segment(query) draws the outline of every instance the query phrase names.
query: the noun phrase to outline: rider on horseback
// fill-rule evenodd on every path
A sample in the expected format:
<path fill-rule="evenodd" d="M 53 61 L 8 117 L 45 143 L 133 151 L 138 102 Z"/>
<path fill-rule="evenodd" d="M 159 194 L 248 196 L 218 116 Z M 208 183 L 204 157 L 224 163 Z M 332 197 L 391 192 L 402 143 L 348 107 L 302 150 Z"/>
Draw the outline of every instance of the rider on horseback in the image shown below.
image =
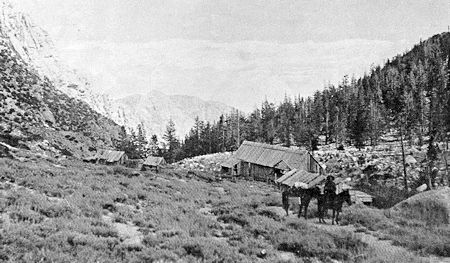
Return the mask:
<path fill-rule="evenodd" d="M 326 180 L 324 188 L 324 192 L 326 200 L 329 201 L 334 200 L 334 198 L 336 194 L 336 185 L 334 181 L 335 178 L 333 176 L 329 175 Z"/>

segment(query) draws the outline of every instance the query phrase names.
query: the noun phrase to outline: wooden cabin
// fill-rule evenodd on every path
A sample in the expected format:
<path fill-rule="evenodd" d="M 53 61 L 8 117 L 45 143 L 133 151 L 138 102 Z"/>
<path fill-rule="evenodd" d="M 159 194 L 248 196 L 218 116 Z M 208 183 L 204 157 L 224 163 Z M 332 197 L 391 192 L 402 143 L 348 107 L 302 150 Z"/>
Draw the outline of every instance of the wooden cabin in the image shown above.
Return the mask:
<path fill-rule="evenodd" d="M 141 168 L 142 171 L 150 170 L 154 169 L 156 172 L 160 172 L 159 171 L 163 165 L 167 164 L 166 163 L 165 159 L 162 157 L 148 156 L 150 157 L 147 157 L 143 164 Z"/>
<path fill-rule="evenodd" d="M 300 150 L 279 146 L 247 141 L 244 141 L 242 144 L 232 157 L 239 160 L 237 173 L 249 179 L 271 182 L 274 182 L 284 174 L 295 169 L 298 171 L 303 171 L 314 174 L 323 174 L 325 169 L 316 161 L 312 154 L 305 150 Z"/>
<path fill-rule="evenodd" d="M 93 163 L 111 165 L 124 165 L 128 159 L 127 155 L 123 151 L 105 150 L 101 150 L 101 151 L 92 156 L 83 159 L 83 161 Z"/>

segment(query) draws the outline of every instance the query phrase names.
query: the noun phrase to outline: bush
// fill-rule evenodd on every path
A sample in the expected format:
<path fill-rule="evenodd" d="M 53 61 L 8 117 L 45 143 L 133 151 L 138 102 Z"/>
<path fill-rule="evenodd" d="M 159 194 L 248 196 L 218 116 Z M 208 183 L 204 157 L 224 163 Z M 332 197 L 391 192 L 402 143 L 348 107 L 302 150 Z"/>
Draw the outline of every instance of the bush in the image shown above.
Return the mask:
<path fill-rule="evenodd" d="M 337 235 L 331 235 L 323 231 L 314 230 L 298 232 L 293 230 L 289 230 L 280 232 L 272 238 L 278 250 L 295 253 L 298 257 L 317 257 L 322 260 L 328 257 L 340 260 L 348 260 L 352 255 L 356 254 L 367 247 L 366 244 L 352 234 L 348 233 L 345 233 Z"/>
<path fill-rule="evenodd" d="M 131 177 L 133 174 L 133 170 L 126 168 L 122 166 L 117 165 L 112 168 L 113 174 L 122 175 L 129 177 Z"/>
<path fill-rule="evenodd" d="M 245 226 L 248 225 L 248 221 L 244 218 L 242 214 L 237 215 L 235 214 L 225 214 L 227 215 L 222 215 L 217 218 L 218 221 L 221 221 L 225 223 L 232 223 L 237 224 L 241 226 Z"/>
<path fill-rule="evenodd" d="M 354 205 L 345 210 L 344 211 L 341 217 L 341 224 L 344 225 L 352 224 L 357 225 L 361 225 L 371 230 L 376 230 L 388 227 L 389 226 L 394 224 L 384 215 L 382 210 L 375 209 L 366 207 L 363 205 Z"/>
<path fill-rule="evenodd" d="M 269 195 L 265 197 L 264 197 L 262 201 L 260 202 L 267 206 L 282 206 L 282 203 L 281 196 L 275 195 Z"/>
<path fill-rule="evenodd" d="M 444 257 L 450 257 L 450 227 L 445 227 L 422 228 L 414 227 L 400 227 L 388 229 L 388 233 L 393 242 L 394 245 L 398 245 L 406 247 L 414 251 L 418 251 L 424 254 L 432 254 Z"/>
<path fill-rule="evenodd" d="M 259 215 L 267 217 L 272 219 L 276 221 L 281 221 L 281 217 L 274 211 L 268 208 L 261 208 L 257 210 L 257 212 Z"/>

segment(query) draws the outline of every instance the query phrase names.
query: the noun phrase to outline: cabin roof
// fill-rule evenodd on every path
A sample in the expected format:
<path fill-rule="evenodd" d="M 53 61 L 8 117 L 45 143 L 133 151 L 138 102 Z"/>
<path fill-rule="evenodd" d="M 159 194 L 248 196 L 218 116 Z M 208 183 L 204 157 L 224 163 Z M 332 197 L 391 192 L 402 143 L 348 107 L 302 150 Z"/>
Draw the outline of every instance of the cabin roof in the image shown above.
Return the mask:
<path fill-rule="evenodd" d="M 166 162 L 164 158 L 162 157 L 148 156 L 144 162 L 143 165 L 154 166 L 158 166 L 166 164 Z"/>
<path fill-rule="evenodd" d="M 312 187 L 324 181 L 327 178 L 324 176 L 316 173 L 312 173 L 302 170 L 298 170 L 294 169 L 276 180 L 276 182 L 289 186 L 293 186 L 296 182 L 304 183 L 308 185 L 308 187 Z"/>
<path fill-rule="evenodd" d="M 357 190 L 350 190 L 349 192 L 353 201 L 355 202 L 360 201 L 358 202 L 370 203 L 373 201 L 373 197 L 370 195 L 364 192 Z"/>
<path fill-rule="evenodd" d="M 244 141 L 234 155 L 236 158 L 246 162 L 268 167 L 273 167 L 279 163 L 279 162 L 284 161 L 290 168 L 295 169 L 306 169 L 308 160 L 309 152 L 303 150 L 293 149 L 285 147 L 253 142 L 248 141 Z"/>
<path fill-rule="evenodd" d="M 222 167 L 231 168 L 232 168 L 240 162 L 241 161 L 233 156 L 231 156 L 221 164 Z"/>
<path fill-rule="evenodd" d="M 125 154 L 125 152 L 123 151 L 107 150 L 103 150 L 95 156 L 97 159 L 101 160 L 105 160 L 105 161 L 110 163 L 114 162 L 118 162 Z"/>

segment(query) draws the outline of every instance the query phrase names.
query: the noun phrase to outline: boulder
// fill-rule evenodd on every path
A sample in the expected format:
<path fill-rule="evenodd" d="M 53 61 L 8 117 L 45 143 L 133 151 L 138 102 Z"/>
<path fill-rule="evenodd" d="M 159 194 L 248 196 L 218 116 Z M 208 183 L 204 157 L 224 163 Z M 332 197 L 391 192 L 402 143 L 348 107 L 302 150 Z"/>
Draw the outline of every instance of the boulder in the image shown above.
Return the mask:
<path fill-rule="evenodd" d="M 416 188 L 416 191 L 420 193 L 421 192 L 425 191 L 427 189 L 427 185 L 426 184 L 422 184 L 422 185 Z"/>
<path fill-rule="evenodd" d="M 44 108 L 41 113 L 44 120 L 44 121 L 48 122 L 55 125 L 56 121 L 53 114 L 48 108 Z"/>

